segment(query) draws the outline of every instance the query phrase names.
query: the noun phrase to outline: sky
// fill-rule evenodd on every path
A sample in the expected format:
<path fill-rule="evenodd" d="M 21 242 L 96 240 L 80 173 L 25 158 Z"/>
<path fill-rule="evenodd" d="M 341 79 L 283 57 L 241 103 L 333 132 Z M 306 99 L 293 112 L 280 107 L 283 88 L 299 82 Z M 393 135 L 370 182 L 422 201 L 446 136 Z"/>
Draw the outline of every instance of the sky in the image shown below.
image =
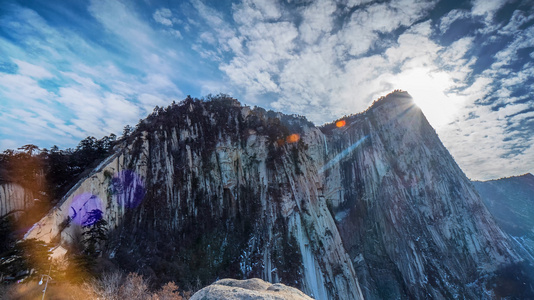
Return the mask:
<path fill-rule="evenodd" d="M 409 92 L 436 130 L 443 143 L 469 178 L 483 180 L 534 172 L 534 3 L 530 0 L 415 1 L 411 0 L 380 1 L 358 0 L 267 0 L 211 1 L 204 0 L 156 1 L 72 0 L 68 1 L 0 0 L 0 152 L 31 143 L 46 149 L 56 145 L 63 149 L 75 146 L 88 135 L 98 138 L 114 133 L 120 136 L 125 125 L 133 125 L 153 111 L 155 105 L 164 107 L 189 95 L 196 97 L 222 93 L 235 97 L 244 104 L 305 116 L 317 126 L 364 110 L 376 99 L 398 88 Z"/>

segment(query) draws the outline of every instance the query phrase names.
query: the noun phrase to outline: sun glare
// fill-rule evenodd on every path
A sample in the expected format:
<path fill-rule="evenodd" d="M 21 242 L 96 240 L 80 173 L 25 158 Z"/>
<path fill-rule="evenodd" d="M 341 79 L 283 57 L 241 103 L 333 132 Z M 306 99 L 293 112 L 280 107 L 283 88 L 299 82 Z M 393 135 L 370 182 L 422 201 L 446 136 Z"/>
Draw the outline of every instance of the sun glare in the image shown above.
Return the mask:
<path fill-rule="evenodd" d="M 286 140 L 287 140 L 288 143 L 295 143 L 299 141 L 300 140 L 300 136 L 297 134 L 292 134 L 288 136 Z"/>
<path fill-rule="evenodd" d="M 442 71 L 433 71 L 428 68 L 414 68 L 404 71 L 397 75 L 392 76 L 390 80 L 394 87 L 400 89 L 407 91 L 413 98 L 416 105 L 421 108 L 426 117 L 434 128 L 439 128 L 453 121 L 455 118 L 463 101 L 463 97 L 452 93 L 447 92 L 454 84 L 450 75 Z"/>

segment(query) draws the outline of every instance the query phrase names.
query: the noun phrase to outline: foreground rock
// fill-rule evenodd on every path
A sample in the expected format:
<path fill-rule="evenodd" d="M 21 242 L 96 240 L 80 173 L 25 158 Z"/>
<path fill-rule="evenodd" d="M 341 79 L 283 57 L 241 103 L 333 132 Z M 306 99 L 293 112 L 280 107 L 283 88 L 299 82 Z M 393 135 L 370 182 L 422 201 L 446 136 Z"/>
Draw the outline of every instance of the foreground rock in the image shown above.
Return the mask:
<path fill-rule="evenodd" d="M 209 286 L 202 289 L 193 295 L 192 300 L 228 299 L 242 300 L 249 299 L 257 299 L 290 300 L 300 300 L 313 299 L 296 289 L 279 283 L 275 284 L 271 284 L 260 279 L 255 278 L 246 280 L 222 279 Z"/>

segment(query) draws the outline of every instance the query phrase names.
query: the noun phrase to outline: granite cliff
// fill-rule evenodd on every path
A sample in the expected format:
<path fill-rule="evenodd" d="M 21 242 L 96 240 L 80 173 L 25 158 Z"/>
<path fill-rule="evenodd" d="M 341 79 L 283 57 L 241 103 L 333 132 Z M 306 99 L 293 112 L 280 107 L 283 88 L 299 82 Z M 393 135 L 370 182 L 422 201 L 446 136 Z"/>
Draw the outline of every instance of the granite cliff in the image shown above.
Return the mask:
<path fill-rule="evenodd" d="M 364 113 L 345 119 L 346 125 L 340 128 L 329 127 L 323 128 L 329 147 L 329 157 L 337 163 L 325 169 L 325 194 L 332 207 L 345 248 L 349 254 L 356 270 L 366 298 L 374 299 L 411 298 L 479 298 L 482 292 L 474 288 L 482 273 L 494 271 L 497 266 L 515 261 L 517 257 L 502 231 L 494 222 L 471 183 L 442 144 L 422 113 L 407 94 L 398 93 L 380 100 Z M 339 152 L 344 156 L 338 160 Z"/>
<path fill-rule="evenodd" d="M 182 287 L 197 281 L 207 285 L 217 278 L 259 278 L 296 287 L 316 299 L 467 298 L 492 298 L 495 294 L 486 282 L 497 269 L 520 261 L 506 236 L 494 222 L 471 183 L 456 164 L 420 111 L 406 92 L 395 92 L 375 102 L 367 111 L 318 128 L 304 118 L 241 106 L 237 100 L 224 96 L 202 101 L 189 98 L 165 109 L 157 108 L 153 114 L 138 124 L 137 129 L 117 146 L 116 151 L 71 189 L 53 210 L 27 232 L 26 238 L 35 238 L 67 246 L 78 243 L 81 233 L 101 218 L 107 221 L 109 239 L 100 246 L 104 256 L 126 269 L 137 270 L 161 280 L 179 280 Z"/>
<path fill-rule="evenodd" d="M 0 184 L 0 217 L 5 217 L 8 215 L 16 215 L 32 207 L 34 202 L 34 197 L 33 192 L 26 189 L 20 185 L 15 183 L 7 183 Z"/>

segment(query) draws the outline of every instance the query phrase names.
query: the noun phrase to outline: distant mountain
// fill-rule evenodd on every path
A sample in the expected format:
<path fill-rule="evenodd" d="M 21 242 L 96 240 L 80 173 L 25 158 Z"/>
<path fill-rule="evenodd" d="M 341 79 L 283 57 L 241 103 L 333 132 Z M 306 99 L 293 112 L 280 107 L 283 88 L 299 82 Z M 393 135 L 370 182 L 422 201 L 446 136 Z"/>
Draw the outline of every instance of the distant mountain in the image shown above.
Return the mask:
<path fill-rule="evenodd" d="M 72 249 L 79 248 L 83 232 L 99 232 L 96 223 L 108 228 L 108 238 L 90 246 L 101 250 L 100 254 L 123 269 L 136 271 L 162 282 L 174 280 L 186 288 L 196 282 L 205 285 L 224 277 L 240 279 L 257 277 L 270 282 L 280 282 L 295 287 L 318 299 L 446 299 L 457 298 L 478 299 L 511 296 L 522 297 L 529 291 L 502 288 L 512 283 L 521 284 L 526 280 L 515 267 L 521 260 L 513 249 L 507 236 L 496 224 L 472 185 L 457 165 L 410 96 L 404 92 L 395 92 L 378 100 L 366 111 L 318 128 L 304 118 L 243 106 L 236 100 L 226 96 L 215 97 L 204 101 L 190 98 L 166 108 L 157 108 L 151 116 L 139 123 L 135 131 L 115 147 L 115 152 L 75 185 L 55 208 L 27 232 L 26 238 L 36 238 Z"/>
<path fill-rule="evenodd" d="M 512 237 L 518 247 L 518 251 L 527 259 L 534 263 L 534 175 L 529 173 L 519 176 L 487 181 L 474 181 L 473 183 L 481 196 L 488 209 L 493 215 L 496 221 L 502 229 Z"/>

